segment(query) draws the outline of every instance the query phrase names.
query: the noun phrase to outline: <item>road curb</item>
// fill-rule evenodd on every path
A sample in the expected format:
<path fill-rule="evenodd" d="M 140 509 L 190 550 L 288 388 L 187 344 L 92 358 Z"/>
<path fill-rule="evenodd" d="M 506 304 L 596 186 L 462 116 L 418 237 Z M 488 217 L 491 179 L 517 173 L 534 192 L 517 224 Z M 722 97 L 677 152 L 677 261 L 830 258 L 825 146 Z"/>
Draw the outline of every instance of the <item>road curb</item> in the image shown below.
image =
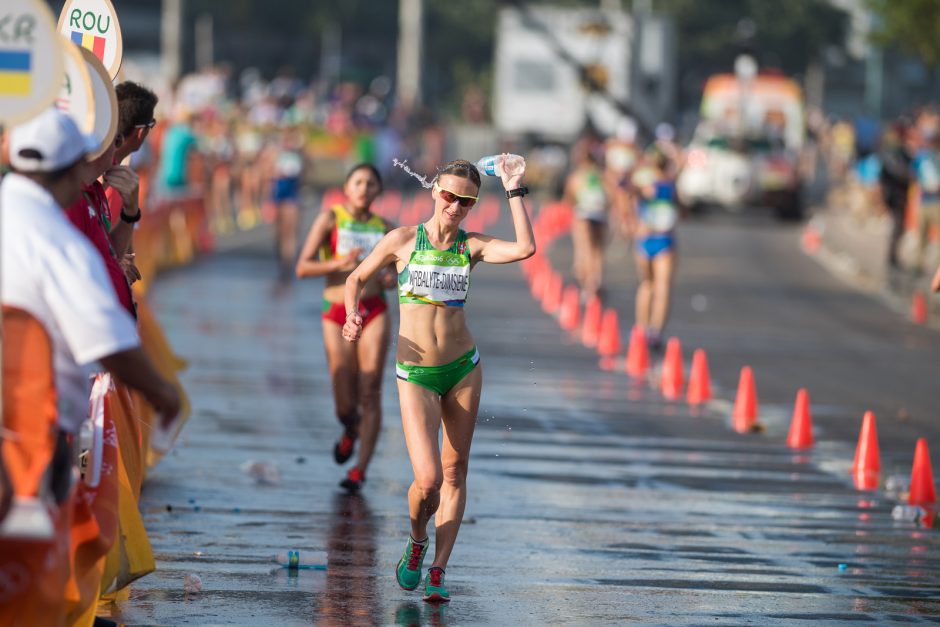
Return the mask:
<path fill-rule="evenodd" d="M 800 243 L 803 251 L 823 266 L 827 271 L 855 287 L 878 297 L 892 310 L 910 320 L 913 300 L 918 292 L 926 296 L 927 314 L 927 326 L 940 330 L 940 297 L 932 295 L 930 291 L 931 273 L 918 276 L 908 270 L 889 271 L 886 262 L 891 220 L 888 216 L 857 216 L 846 210 L 824 207 L 816 210 L 814 216 L 804 227 Z M 902 249 L 902 262 L 906 258 Z"/>

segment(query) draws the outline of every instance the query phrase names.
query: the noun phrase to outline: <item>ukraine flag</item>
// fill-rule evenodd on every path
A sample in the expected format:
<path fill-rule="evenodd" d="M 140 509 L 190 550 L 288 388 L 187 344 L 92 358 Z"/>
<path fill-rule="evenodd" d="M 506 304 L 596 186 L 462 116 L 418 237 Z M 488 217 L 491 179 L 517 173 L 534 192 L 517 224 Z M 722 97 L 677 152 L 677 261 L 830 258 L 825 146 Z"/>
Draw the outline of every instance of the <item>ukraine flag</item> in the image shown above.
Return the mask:
<path fill-rule="evenodd" d="M 15 96 L 28 96 L 31 91 L 31 51 L 9 50 L 0 50 L 0 95 Z"/>

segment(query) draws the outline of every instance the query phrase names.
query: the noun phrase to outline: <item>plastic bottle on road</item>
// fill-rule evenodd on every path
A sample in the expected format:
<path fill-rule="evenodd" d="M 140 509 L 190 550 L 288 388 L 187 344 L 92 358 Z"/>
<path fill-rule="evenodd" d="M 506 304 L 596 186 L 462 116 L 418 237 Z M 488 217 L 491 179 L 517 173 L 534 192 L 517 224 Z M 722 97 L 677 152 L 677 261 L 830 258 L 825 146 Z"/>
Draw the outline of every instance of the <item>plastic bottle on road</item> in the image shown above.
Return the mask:
<path fill-rule="evenodd" d="M 275 486 L 281 484 L 281 474 L 277 465 L 272 463 L 250 460 L 243 463 L 240 468 L 246 474 L 251 477 L 260 485 L 266 485 Z"/>
<path fill-rule="evenodd" d="M 501 177 L 503 171 L 511 175 L 520 174 L 525 171 L 525 161 L 522 156 L 513 154 L 502 154 L 482 157 L 475 164 L 480 173 L 489 176 L 494 176 Z"/>
<path fill-rule="evenodd" d="M 288 569 L 307 569 L 326 570 L 327 564 L 327 556 L 325 552 L 321 551 L 311 551 L 289 550 L 272 556 L 272 561 Z"/>

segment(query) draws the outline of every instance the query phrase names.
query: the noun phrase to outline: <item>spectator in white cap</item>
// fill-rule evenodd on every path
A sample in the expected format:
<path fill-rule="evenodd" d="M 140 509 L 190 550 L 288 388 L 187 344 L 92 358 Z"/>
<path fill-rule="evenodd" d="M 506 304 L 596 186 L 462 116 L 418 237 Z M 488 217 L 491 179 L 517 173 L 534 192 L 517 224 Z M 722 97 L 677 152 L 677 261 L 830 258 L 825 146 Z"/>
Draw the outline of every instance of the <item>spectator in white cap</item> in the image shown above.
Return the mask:
<path fill-rule="evenodd" d="M 12 171 L 0 182 L 0 302 L 27 311 L 43 325 L 52 341 L 59 425 L 63 432 L 74 434 L 87 415 L 90 389 L 88 374 L 97 361 L 119 380 L 136 389 L 161 413 L 167 425 L 179 412 L 180 402 L 176 390 L 159 375 L 143 350 L 132 318 L 117 300 L 99 253 L 66 219 L 62 210 L 79 196 L 85 173 L 85 156 L 97 143 L 81 133 L 70 116 L 51 108 L 30 121 L 9 130 L 9 161 Z"/>

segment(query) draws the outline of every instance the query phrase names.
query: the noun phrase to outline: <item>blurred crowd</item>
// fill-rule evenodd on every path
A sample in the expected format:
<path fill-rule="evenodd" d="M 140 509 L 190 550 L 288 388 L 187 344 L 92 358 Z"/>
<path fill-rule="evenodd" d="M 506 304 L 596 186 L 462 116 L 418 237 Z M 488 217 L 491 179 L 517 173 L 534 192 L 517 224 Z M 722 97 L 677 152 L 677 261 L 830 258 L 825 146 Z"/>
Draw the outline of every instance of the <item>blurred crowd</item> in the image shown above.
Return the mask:
<path fill-rule="evenodd" d="M 940 235 L 940 107 L 928 104 L 883 125 L 869 119 L 824 121 L 819 117 L 810 120 L 819 140 L 820 154 L 824 157 L 831 186 L 837 197 L 834 202 L 847 207 L 860 220 L 884 217 L 892 221 L 886 262 L 892 270 L 907 270 L 918 276 L 932 269 L 932 244 Z"/>
<path fill-rule="evenodd" d="M 223 65 L 183 77 L 168 94 L 161 94 L 161 113 L 167 125 L 154 144 L 161 156 L 154 165 L 154 193 L 157 198 L 183 194 L 194 188 L 205 189 L 214 230 L 224 233 L 238 226 L 251 227 L 262 217 L 271 218 L 271 186 L 279 178 L 285 152 L 302 157 L 300 172 L 302 189 L 323 188 L 341 183 L 349 165 L 362 162 L 374 163 L 390 187 L 396 187 L 403 180 L 401 172 L 393 170 L 393 158 L 409 162 L 419 171 L 430 172 L 444 161 L 445 130 L 437 115 L 425 107 L 403 107 L 394 102 L 391 79 L 380 75 L 365 86 L 352 82 L 342 82 L 330 88 L 298 79 L 287 67 L 268 82 L 255 70 L 248 69 L 236 77 Z M 482 114 L 476 104 L 480 98 L 477 90 L 468 90 L 462 115 L 467 119 L 478 119 Z M 147 166 L 147 154 L 138 160 L 141 167 Z"/>

